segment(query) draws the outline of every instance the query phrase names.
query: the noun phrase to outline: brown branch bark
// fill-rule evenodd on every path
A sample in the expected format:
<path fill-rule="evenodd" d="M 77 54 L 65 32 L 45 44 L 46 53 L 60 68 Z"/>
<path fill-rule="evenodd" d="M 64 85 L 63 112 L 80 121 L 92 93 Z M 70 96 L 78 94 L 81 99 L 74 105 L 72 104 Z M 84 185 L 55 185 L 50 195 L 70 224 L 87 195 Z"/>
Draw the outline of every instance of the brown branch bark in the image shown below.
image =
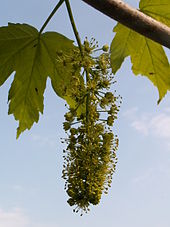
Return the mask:
<path fill-rule="evenodd" d="M 170 49 L 170 27 L 167 26 L 146 15 L 138 10 L 131 7 L 122 1 L 120 0 L 81 0 L 84 2 L 88 4 L 104 14 L 117 21 L 135 31 L 153 40 Z"/>

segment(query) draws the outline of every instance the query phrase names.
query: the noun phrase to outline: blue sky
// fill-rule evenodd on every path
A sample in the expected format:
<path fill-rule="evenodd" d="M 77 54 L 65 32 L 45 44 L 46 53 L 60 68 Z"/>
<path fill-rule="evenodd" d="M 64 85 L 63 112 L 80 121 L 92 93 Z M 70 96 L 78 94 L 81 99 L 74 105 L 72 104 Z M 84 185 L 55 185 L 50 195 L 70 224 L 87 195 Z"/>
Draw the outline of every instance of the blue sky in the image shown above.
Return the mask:
<path fill-rule="evenodd" d="M 129 58 L 116 75 L 117 82 L 116 87 L 117 93 L 123 97 L 123 103 L 114 129 L 120 140 L 117 169 L 113 179 L 112 187 L 107 196 L 103 196 L 100 205 L 91 207 L 91 213 L 82 217 L 73 213 L 67 202 L 67 196 L 64 190 L 64 182 L 61 178 L 62 164 L 63 164 L 62 155 L 63 146 L 59 139 L 65 135 L 62 128 L 63 116 L 66 111 L 63 100 L 59 99 L 52 90 L 48 80 L 45 96 L 45 107 L 44 114 L 40 118 L 39 123 L 34 125 L 32 129 L 22 134 L 20 138 L 16 141 L 16 132 L 17 124 L 12 115 L 8 116 L 7 96 L 9 87 L 12 81 L 12 76 L 0 89 L 0 180 L 1 184 L 0 191 L 0 227 L 44 227 L 89 226 L 144 227 L 170 227 L 170 218 L 169 214 L 170 204 L 170 94 L 167 94 L 163 101 L 157 107 L 158 94 L 157 89 L 144 77 L 132 75 Z M 0 27 L 10 22 L 28 23 L 40 29 L 44 21 L 55 5 L 56 1 L 39 0 L 35 1 L 7 0 L 0 3 Z M 106 43 L 110 44 L 114 35 L 112 31 L 115 22 L 80 1 L 72 0 L 72 4 L 77 26 L 82 39 L 86 36 L 96 38 L 101 46 Z M 55 30 L 65 35 L 71 39 L 75 39 L 64 6 L 61 8 L 48 25 L 47 30 Z M 137 7 L 138 1 L 128 0 L 130 4 Z M 170 51 L 166 49 L 166 53 L 170 59 Z"/>

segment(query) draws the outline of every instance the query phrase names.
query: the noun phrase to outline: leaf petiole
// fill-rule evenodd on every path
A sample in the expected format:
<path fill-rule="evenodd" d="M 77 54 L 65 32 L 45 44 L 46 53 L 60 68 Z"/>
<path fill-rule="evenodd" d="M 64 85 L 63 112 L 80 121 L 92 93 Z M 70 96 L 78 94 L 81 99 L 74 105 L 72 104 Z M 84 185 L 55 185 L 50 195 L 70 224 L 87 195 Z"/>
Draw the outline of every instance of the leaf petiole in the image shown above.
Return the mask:
<path fill-rule="evenodd" d="M 39 34 L 41 34 L 49 22 L 56 12 L 58 10 L 65 0 L 60 0 L 51 13 L 41 28 L 39 32 Z"/>

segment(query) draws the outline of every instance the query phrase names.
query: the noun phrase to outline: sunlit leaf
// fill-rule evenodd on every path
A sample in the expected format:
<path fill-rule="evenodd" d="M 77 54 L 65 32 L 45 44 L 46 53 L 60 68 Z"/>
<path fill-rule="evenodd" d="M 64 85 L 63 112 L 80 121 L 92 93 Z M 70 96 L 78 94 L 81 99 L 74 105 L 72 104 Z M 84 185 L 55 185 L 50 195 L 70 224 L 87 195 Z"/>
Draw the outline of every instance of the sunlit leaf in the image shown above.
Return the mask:
<path fill-rule="evenodd" d="M 64 53 L 68 52 L 75 48 L 72 41 L 60 34 L 55 32 L 47 32 L 41 35 L 38 32 L 34 27 L 24 24 L 10 24 L 6 27 L 1 27 L 0 30 L 0 87 L 13 72 L 16 71 L 9 93 L 9 114 L 14 114 L 15 119 L 19 121 L 19 126 L 17 130 L 17 137 L 26 129 L 30 129 L 34 122 L 38 122 L 39 118 L 39 112 L 43 113 L 43 96 L 46 85 L 46 81 L 48 76 L 54 81 L 56 81 L 57 86 L 55 90 L 58 95 L 63 97 L 63 87 L 70 83 L 71 79 L 71 74 L 65 72 L 56 61 L 56 53 L 61 50 Z"/>
<path fill-rule="evenodd" d="M 118 24 L 114 30 L 116 33 L 115 37 L 112 42 L 111 47 L 111 61 L 112 67 L 114 74 L 119 69 L 122 63 L 127 56 L 131 57 L 132 66 L 132 70 L 136 76 L 137 75 L 140 74 L 148 77 L 159 90 L 159 102 L 163 98 L 167 91 L 170 90 L 170 68 L 168 60 L 163 49 L 161 45 L 135 32 L 120 24 Z"/>
<path fill-rule="evenodd" d="M 146 14 L 160 21 L 169 26 L 170 26 L 170 1 L 168 0 L 141 0 L 140 3 L 140 10 Z"/>

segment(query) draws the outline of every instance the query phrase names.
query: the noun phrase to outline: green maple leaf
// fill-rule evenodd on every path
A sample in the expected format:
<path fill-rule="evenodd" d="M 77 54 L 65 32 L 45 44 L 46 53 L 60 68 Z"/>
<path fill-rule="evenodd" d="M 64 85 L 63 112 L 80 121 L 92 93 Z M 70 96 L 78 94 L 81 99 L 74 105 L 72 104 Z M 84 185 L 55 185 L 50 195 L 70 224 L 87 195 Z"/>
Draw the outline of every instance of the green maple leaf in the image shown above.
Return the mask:
<path fill-rule="evenodd" d="M 38 122 L 39 118 L 39 113 L 43 113 L 44 104 L 43 103 L 44 97 L 43 97 L 48 75 L 51 79 L 51 80 L 56 82 L 57 86 L 55 87 L 55 91 L 59 96 L 64 97 L 65 88 L 71 83 L 71 75 L 68 68 L 63 68 L 63 65 L 56 61 L 56 54 L 59 50 L 66 54 L 75 48 L 72 41 L 60 34 L 55 32 L 48 32 L 41 34 L 32 26 L 24 24 L 10 24 L 6 27 L 0 27 L 0 86 L 4 83 L 11 74 L 11 73 L 15 71 L 15 75 L 9 93 L 9 113 L 14 115 L 15 119 L 19 121 L 19 126 L 17 130 L 17 137 L 26 129 L 30 129 L 34 122 Z"/>
<path fill-rule="evenodd" d="M 170 26 L 170 1 L 168 0 L 141 0 L 139 6 L 140 6 L 140 10 L 146 14 L 167 25 Z"/>
<path fill-rule="evenodd" d="M 132 66 L 132 70 L 135 75 L 141 74 L 145 76 L 158 88 L 159 94 L 159 102 L 165 95 L 168 89 L 170 91 L 170 66 L 166 55 L 161 45 L 145 37 L 122 25 L 118 23 L 114 30 L 116 33 L 111 45 L 111 62 L 113 73 L 116 73 L 121 66 L 124 60 L 127 56 L 131 57 Z M 169 16 L 170 6 L 167 10 L 167 15 L 163 9 L 166 10 L 165 6 L 170 5 L 167 0 L 162 1 L 162 8 L 157 7 L 161 5 L 160 1 L 156 0 L 142 0 L 140 5 L 144 11 L 146 9 L 150 16 L 153 8 L 153 12 L 156 12 L 155 8 L 163 10 L 157 10 L 156 19 L 160 18 L 159 19 L 167 24 L 169 23 Z"/>

